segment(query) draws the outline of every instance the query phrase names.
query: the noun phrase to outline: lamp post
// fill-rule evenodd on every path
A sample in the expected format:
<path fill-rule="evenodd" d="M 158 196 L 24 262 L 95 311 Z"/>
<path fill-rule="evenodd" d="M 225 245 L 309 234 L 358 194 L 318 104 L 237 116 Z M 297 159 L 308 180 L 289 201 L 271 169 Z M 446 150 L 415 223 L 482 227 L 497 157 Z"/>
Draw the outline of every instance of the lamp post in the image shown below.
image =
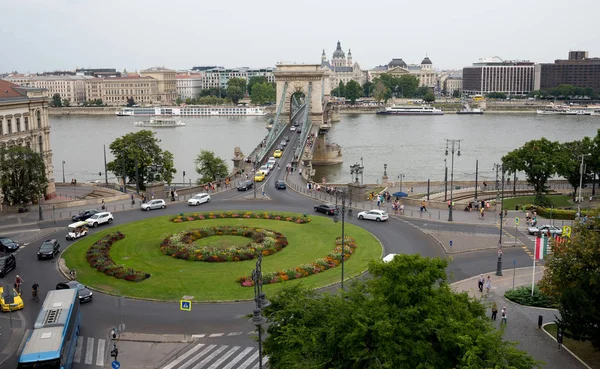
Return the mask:
<path fill-rule="evenodd" d="M 344 253 L 345 249 L 345 213 L 346 201 L 348 193 L 347 194 L 346 190 L 338 191 L 336 189 L 336 212 L 333 219 L 336 224 L 339 220 L 339 213 L 337 210 L 338 199 L 340 199 L 342 208 L 341 209 L 341 217 L 342 225 L 341 234 L 342 232 L 341 241 L 341 247 L 342 249 L 340 259 L 341 257 L 341 289 L 344 290 L 344 261 L 345 257 Z"/>
<path fill-rule="evenodd" d="M 352 180 L 357 183 L 359 182 L 358 180 L 358 176 L 360 173 L 361 177 L 361 184 L 362 182 L 362 176 L 364 168 L 363 166 L 358 164 L 358 162 L 354 163 L 356 164 L 350 165 L 351 177 Z"/>
<path fill-rule="evenodd" d="M 183 178 L 183 186 L 185 186 L 185 176 L 186 172 L 184 171 L 182 172 Z"/>
<path fill-rule="evenodd" d="M 452 215 L 453 207 L 453 177 L 454 155 L 456 151 L 458 157 L 460 154 L 460 139 L 447 139 L 445 155 L 448 156 L 449 152 L 449 148 L 452 155 L 451 163 L 451 167 L 450 200 L 449 212 L 448 221 L 453 221 Z"/>
<path fill-rule="evenodd" d="M 444 161 L 445 165 L 445 175 L 444 180 L 445 184 L 444 199 L 445 203 L 447 200 L 447 190 L 448 172 L 447 164 L 447 160 L 445 157 Z"/>
<path fill-rule="evenodd" d="M 578 204 L 578 210 L 579 216 L 581 216 L 581 212 L 580 205 L 582 201 L 582 198 L 583 174 L 585 170 L 584 165 L 584 158 L 592 155 L 588 153 L 589 154 L 581 154 L 580 177 L 579 191 L 579 195 L 577 200 Z"/>
<path fill-rule="evenodd" d="M 387 165 L 388 164 L 384 163 L 384 177 L 387 177 Z"/>
<path fill-rule="evenodd" d="M 363 170 L 364 168 L 363 157 L 360 158 L 361 162 L 360 171 L 361 179 L 360 183 L 363 184 Z"/>
<path fill-rule="evenodd" d="M 496 172 L 495 188 L 496 190 L 496 202 L 498 202 L 499 198 L 500 187 L 499 184 L 498 179 L 499 175 L 499 171 L 502 167 L 502 165 L 497 163 L 494 163 L 493 166 L 493 170 L 497 171 Z"/>
<path fill-rule="evenodd" d="M 400 180 L 400 192 L 402 191 L 403 183 L 403 178 L 406 176 L 403 174 L 399 174 L 398 177 Z"/>
<path fill-rule="evenodd" d="M 262 270 L 261 266 L 262 262 L 262 253 L 260 253 L 256 263 L 256 267 L 252 272 L 252 276 L 254 287 L 254 294 L 255 308 L 253 311 L 253 316 L 249 321 L 256 326 L 258 331 L 259 364 L 259 368 L 262 369 L 262 325 L 266 323 L 267 319 L 261 314 L 261 311 L 272 304 L 266 299 L 265 295 L 262 291 Z"/>
<path fill-rule="evenodd" d="M 257 174 L 256 170 L 258 162 L 257 164 L 257 161 L 258 155 L 255 155 L 255 158 L 253 168 L 253 185 L 254 199 L 256 199 L 256 174 Z"/>
<path fill-rule="evenodd" d="M 498 256 L 497 265 L 496 276 L 502 276 L 502 246 L 503 226 L 504 210 L 503 212 L 504 189 L 504 170 L 501 164 L 499 167 L 502 173 L 501 184 L 501 197 L 500 220 L 500 230 L 498 246 Z"/>
<path fill-rule="evenodd" d="M 66 162 L 63 159 L 62 164 L 62 180 L 64 184 L 65 182 L 65 175 L 64 166 Z"/>

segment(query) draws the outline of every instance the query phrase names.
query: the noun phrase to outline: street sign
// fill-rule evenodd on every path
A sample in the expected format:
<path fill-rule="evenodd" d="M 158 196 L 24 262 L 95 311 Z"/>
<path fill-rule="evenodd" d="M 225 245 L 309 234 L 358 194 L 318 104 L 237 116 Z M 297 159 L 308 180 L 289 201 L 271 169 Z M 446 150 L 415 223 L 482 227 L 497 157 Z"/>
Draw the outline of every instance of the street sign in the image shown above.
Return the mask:
<path fill-rule="evenodd" d="M 571 234 L 571 227 L 569 226 L 563 226 L 562 233 L 561 235 L 564 237 L 570 238 Z"/>
<path fill-rule="evenodd" d="M 180 310 L 187 311 L 191 311 L 192 302 L 188 300 L 180 300 Z"/>
<path fill-rule="evenodd" d="M 498 255 L 502 255 L 503 253 L 501 248 L 499 246 L 497 253 Z"/>
<path fill-rule="evenodd" d="M 515 225 L 519 225 L 520 221 L 519 217 L 515 217 Z"/>
<path fill-rule="evenodd" d="M 449 246 L 452 247 L 453 246 L 453 242 L 451 239 L 449 242 Z"/>
<path fill-rule="evenodd" d="M 114 362 L 113 360 L 111 365 L 113 369 L 118 369 L 120 368 L 120 364 L 119 362 L 115 360 Z"/>

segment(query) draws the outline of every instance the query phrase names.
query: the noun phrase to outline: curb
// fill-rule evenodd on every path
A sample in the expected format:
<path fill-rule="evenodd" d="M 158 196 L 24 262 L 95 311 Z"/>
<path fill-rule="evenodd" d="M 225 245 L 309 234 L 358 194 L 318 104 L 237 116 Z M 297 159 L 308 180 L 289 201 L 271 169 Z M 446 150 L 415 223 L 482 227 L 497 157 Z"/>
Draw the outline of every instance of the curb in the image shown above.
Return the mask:
<path fill-rule="evenodd" d="M 583 365 L 588 369 L 593 369 L 588 365 L 580 358 L 563 344 L 561 344 L 562 349 L 563 348 L 576 359 Z M 554 323 L 546 323 L 544 324 L 543 324 L 541 329 L 558 344 L 558 343 L 557 339 L 548 332 L 545 328 L 547 325 L 556 324 Z"/>
<path fill-rule="evenodd" d="M 179 334 L 165 334 L 159 335 L 155 334 L 133 333 L 121 333 L 119 339 L 120 341 L 135 342 L 158 343 L 190 343 L 194 341 L 191 335 Z"/>

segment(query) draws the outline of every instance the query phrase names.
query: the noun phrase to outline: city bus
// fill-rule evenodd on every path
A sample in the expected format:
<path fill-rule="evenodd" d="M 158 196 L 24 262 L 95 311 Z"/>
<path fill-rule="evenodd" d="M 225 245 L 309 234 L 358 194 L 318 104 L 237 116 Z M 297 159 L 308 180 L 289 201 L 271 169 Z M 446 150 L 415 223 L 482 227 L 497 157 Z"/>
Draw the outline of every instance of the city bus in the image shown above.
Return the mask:
<path fill-rule="evenodd" d="M 18 369 L 71 369 L 77 341 L 80 331 L 81 319 L 80 304 L 76 289 L 59 290 L 49 291 L 35 322 L 33 330 L 27 340 L 18 362 Z"/>

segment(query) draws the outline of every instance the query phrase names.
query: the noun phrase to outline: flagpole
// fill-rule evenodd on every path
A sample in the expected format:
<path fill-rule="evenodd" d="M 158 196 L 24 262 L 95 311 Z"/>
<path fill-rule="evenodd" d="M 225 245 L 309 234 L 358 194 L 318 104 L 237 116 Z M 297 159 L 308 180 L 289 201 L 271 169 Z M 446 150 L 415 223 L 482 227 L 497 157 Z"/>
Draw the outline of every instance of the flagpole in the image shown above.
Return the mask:
<path fill-rule="evenodd" d="M 533 298 L 534 293 L 534 289 L 535 273 L 535 265 L 536 259 L 534 255 L 533 261 L 533 265 L 532 280 L 531 288 L 532 292 L 531 295 Z"/>

